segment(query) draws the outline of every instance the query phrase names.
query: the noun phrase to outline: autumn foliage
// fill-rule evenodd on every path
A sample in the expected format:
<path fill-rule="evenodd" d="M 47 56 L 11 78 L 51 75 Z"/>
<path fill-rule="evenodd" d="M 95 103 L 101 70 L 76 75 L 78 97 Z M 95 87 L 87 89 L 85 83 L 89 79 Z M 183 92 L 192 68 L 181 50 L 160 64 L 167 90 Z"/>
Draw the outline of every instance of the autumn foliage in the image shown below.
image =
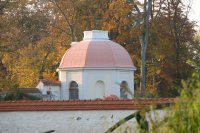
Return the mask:
<path fill-rule="evenodd" d="M 58 78 L 56 71 L 63 54 L 69 48 L 72 41 L 78 41 L 82 40 L 83 31 L 95 29 L 105 30 L 109 30 L 109 35 L 112 40 L 117 42 L 127 49 L 130 54 L 134 64 L 137 69 L 135 75 L 135 84 L 136 92 L 139 92 L 140 72 L 141 65 L 140 64 L 141 49 L 139 37 L 144 33 L 144 25 L 142 20 L 144 17 L 142 10 L 143 5 L 139 1 L 129 0 L 68 0 L 23 0 L 14 2 L 8 1 L 1 1 L 0 4 L 0 87 L 1 91 L 5 91 L 15 85 L 22 87 L 35 87 L 38 82 L 41 78 L 53 80 Z M 187 6 L 180 0 L 170 0 L 166 1 L 154 0 L 152 3 L 149 25 L 149 41 L 146 58 L 146 96 L 149 97 L 159 96 L 164 97 L 173 97 L 179 94 L 178 89 L 182 79 L 188 79 L 194 68 L 186 63 L 187 59 L 195 60 L 199 60 L 198 55 L 194 50 L 198 51 L 199 47 L 199 42 L 195 40 L 195 32 L 194 27 L 195 23 L 190 21 L 187 17 Z M 136 6 L 142 11 L 138 14 Z"/>

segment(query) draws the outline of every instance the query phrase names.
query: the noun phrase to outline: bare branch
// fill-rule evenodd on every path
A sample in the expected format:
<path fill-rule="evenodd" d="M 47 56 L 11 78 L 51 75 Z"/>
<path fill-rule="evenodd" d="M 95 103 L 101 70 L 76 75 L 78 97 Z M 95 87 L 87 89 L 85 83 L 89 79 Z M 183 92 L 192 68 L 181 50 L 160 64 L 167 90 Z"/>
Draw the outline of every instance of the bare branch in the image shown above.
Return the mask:
<path fill-rule="evenodd" d="M 70 26 L 71 26 L 70 22 L 68 18 L 62 9 L 58 4 L 56 0 L 53 0 L 53 2 L 59 10 L 64 17 L 69 27 Z"/>
<path fill-rule="evenodd" d="M 161 10 L 162 5 L 164 2 L 164 0 L 160 0 L 159 8 L 157 13 L 154 18 L 156 18 L 159 14 Z"/>
<path fill-rule="evenodd" d="M 140 10 L 136 4 L 134 4 L 134 8 L 135 8 L 139 15 L 141 15 L 141 14 Z"/>
<path fill-rule="evenodd" d="M 57 29 L 58 29 L 68 35 L 69 35 L 71 34 L 67 31 L 63 29 L 52 24 L 51 26 Z"/>

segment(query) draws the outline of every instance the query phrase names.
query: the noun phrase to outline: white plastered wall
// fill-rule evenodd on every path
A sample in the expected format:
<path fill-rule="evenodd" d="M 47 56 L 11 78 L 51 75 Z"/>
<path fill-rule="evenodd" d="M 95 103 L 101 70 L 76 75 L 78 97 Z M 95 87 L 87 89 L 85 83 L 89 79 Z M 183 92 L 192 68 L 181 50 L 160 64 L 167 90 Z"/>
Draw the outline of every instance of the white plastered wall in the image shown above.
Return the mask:
<path fill-rule="evenodd" d="M 44 84 L 40 81 L 36 87 L 37 88 L 42 92 L 42 91 Z"/>
<path fill-rule="evenodd" d="M 128 70 L 104 69 L 96 69 L 94 70 L 84 70 L 83 79 L 84 77 L 84 89 L 84 95 L 85 99 L 89 99 L 102 98 L 113 94 L 119 97 L 120 97 L 120 84 L 122 81 L 126 81 L 128 83 L 129 87 L 134 94 L 134 87 L 133 78 L 134 80 L 133 72 L 132 70 Z M 97 81 L 103 81 L 105 85 L 105 95 L 103 96 L 97 93 L 99 92 L 95 86 L 95 85 Z M 131 96 L 128 97 L 131 98 Z"/>
<path fill-rule="evenodd" d="M 112 83 L 111 85 L 112 80 L 113 76 L 112 78 L 113 73 L 115 73 L 115 71 L 111 70 L 84 70 L 84 87 L 85 87 L 84 89 L 86 93 L 85 94 L 85 98 L 87 99 L 104 98 L 104 96 L 108 96 L 112 92 L 111 87 L 112 89 Z M 105 86 L 105 92 L 103 97 L 102 95 L 98 93 L 99 91 L 100 90 L 96 90 L 96 82 L 99 81 L 103 81 Z"/>
<path fill-rule="evenodd" d="M 134 71 L 120 70 L 119 73 L 119 81 L 121 82 L 119 82 L 121 85 L 122 81 L 126 81 L 128 83 L 128 87 L 133 94 L 134 94 Z M 133 98 L 133 96 L 129 95 L 128 94 L 128 98 Z"/>
<path fill-rule="evenodd" d="M 42 93 L 42 95 L 47 95 L 47 91 L 51 91 L 53 95 L 53 100 L 60 100 L 60 92 L 61 94 L 60 90 L 61 92 L 60 88 L 61 90 L 60 86 L 45 85 L 40 81 L 38 85 L 35 87 L 38 88 Z"/>
<path fill-rule="evenodd" d="M 68 95 L 67 94 L 69 93 L 67 89 L 64 89 L 68 87 L 67 85 L 66 76 L 66 71 L 59 71 L 59 80 L 61 83 L 60 99 L 63 100 L 64 100 L 68 99 Z"/>
<path fill-rule="evenodd" d="M 79 98 L 80 100 L 89 99 L 104 98 L 113 94 L 119 97 L 120 97 L 120 84 L 122 81 L 126 81 L 128 83 L 129 87 L 134 94 L 134 81 L 133 83 L 134 77 L 133 73 L 134 74 L 133 70 L 112 69 L 80 69 L 78 70 L 65 70 L 59 71 L 59 79 L 61 82 L 61 100 L 68 100 L 69 98 L 69 86 L 71 81 L 76 81 L 78 85 L 79 91 Z M 101 93 L 101 91 L 97 90 L 96 83 L 98 81 L 102 81 L 104 82 L 105 90 L 104 94 Z M 132 98 L 129 94 L 128 98 Z"/>
<path fill-rule="evenodd" d="M 87 111 L 30 111 L 4 112 L 0 112 L 0 132 L 3 133 L 41 133 L 46 132 L 51 130 L 55 130 L 55 133 L 102 133 L 108 130 L 110 127 L 123 118 L 131 114 L 137 110 L 89 110 Z M 131 120 L 130 120 L 122 126 L 121 126 L 113 133 L 117 133 L 124 132 L 127 127 L 131 127 L 131 132 L 135 132 L 137 128 L 137 124 L 135 119 Z M 158 115 L 155 115 L 156 120 L 162 119 L 165 114 L 165 112 L 161 110 L 156 111 Z M 151 114 L 154 115 L 155 111 Z"/>
<path fill-rule="evenodd" d="M 47 87 L 45 88 L 51 91 L 53 95 L 53 99 L 56 100 L 60 100 L 60 86 L 44 86 Z M 49 89 L 49 88 L 50 88 L 51 89 Z"/>
<path fill-rule="evenodd" d="M 69 98 L 69 87 L 71 82 L 74 81 L 78 84 L 79 92 L 79 99 L 84 99 L 83 92 L 82 81 L 83 83 L 82 75 L 83 75 L 81 70 L 69 70 L 67 71 L 60 71 L 59 74 L 59 79 L 61 82 L 61 100 L 68 100 Z"/>

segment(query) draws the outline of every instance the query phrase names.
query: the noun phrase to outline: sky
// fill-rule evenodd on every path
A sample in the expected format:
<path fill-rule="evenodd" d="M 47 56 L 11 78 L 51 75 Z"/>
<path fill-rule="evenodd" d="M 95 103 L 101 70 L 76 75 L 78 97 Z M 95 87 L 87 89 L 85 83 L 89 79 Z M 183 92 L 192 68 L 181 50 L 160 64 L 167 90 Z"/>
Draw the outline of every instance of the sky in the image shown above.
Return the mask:
<path fill-rule="evenodd" d="M 200 0 L 192 0 L 190 13 L 189 14 L 189 19 L 197 22 L 198 26 L 198 27 L 195 28 L 200 32 Z M 184 0 L 187 2 L 189 2 L 189 0 Z"/>
<path fill-rule="evenodd" d="M 189 15 L 190 16 L 188 16 L 191 21 L 196 21 L 197 23 L 197 27 L 195 27 L 196 30 L 200 32 L 200 0 L 183 0 L 183 3 L 184 1 L 185 5 L 188 5 L 190 2 L 191 1 L 191 9 Z M 143 2 L 143 0 L 138 0 L 141 2 Z"/>

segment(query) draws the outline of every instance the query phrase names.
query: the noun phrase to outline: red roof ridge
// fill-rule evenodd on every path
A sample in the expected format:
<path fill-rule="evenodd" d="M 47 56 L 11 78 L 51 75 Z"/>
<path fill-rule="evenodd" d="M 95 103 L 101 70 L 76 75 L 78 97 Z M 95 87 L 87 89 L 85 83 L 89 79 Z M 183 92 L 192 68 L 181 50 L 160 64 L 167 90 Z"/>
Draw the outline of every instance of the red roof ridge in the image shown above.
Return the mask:
<path fill-rule="evenodd" d="M 45 85 L 59 86 L 61 85 L 61 82 L 58 80 L 52 80 L 44 79 L 39 80 Z"/>
<path fill-rule="evenodd" d="M 26 100 L 20 101 L 1 101 L 0 104 L 0 111 L 54 111 L 81 110 L 134 110 L 143 108 L 151 105 L 174 104 L 175 102 L 175 98 L 160 98 L 156 99 L 142 99 L 118 100 L 77 100 L 57 101 L 40 101 L 42 100 L 36 101 L 24 101 Z"/>

